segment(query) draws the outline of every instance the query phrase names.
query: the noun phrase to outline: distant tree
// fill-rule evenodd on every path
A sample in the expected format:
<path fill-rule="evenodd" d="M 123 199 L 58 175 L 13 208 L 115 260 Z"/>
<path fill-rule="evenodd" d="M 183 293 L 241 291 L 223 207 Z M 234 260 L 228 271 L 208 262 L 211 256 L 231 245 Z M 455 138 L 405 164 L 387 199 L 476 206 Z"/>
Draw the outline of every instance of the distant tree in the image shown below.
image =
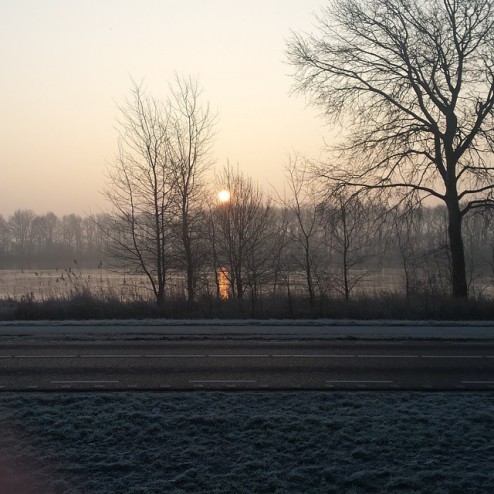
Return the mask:
<path fill-rule="evenodd" d="M 314 35 L 294 35 L 288 45 L 289 59 L 297 69 L 296 88 L 311 95 L 315 104 L 323 109 L 325 116 L 349 130 L 348 141 L 339 148 L 342 166 L 321 169 L 321 176 L 340 184 L 363 189 L 393 189 L 430 196 L 444 202 L 447 212 L 449 245 L 452 271 L 451 284 L 453 297 L 467 297 L 467 287 L 462 229 L 462 220 L 469 211 L 493 205 L 494 173 L 492 155 L 494 145 L 494 0 L 333 0 L 319 17 L 319 32 Z"/>
<path fill-rule="evenodd" d="M 352 291 L 364 280 L 368 278 L 375 269 L 371 262 L 376 256 L 375 248 L 376 238 L 379 233 L 379 224 L 382 220 L 371 201 L 364 202 L 361 197 L 353 194 L 346 195 L 342 190 L 336 189 L 319 208 L 323 223 L 328 232 L 327 237 L 332 254 L 332 260 L 337 266 L 338 275 L 333 277 L 333 287 L 348 300 Z"/>
<path fill-rule="evenodd" d="M 78 215 L 70 214 L 62 216 L 60 223 L 62 238 L 62 244 L 77 257 L 81 256 L 82 250 L 83 239 L 82 236 L 82 218 Z"/>
<path fill-rule="evenodd" d="M 270 201 L 266 200 L 263 193 L 257 184 L 237 170 L 228 165 L 217 178 L 218 189 L 224 189 L 230 191 L 230 200 L 219 204 L 213 211 L 214 233 L 214 246 L 216 254 L 217 269 L 223 269 L 228 279 L 233 296 L 239 300 L 243 299 L 246 288 L 251 288 L 251 295 L 255 298 L 265 271 L 270 262 L 272 253 L 269 248 L 269 235 L 272 218 L 272 210 Z"/>
<path fill-rule="evenodd" d="M 292 155 L 285 169 L 285 179 L 288 189 L 288 197 L 282 197 L 278 195 L 280 201 L 290 212 L 294 222 L 288 230 L 288 236 L 293 244 L 294 248 L 292 257 L 297 271 L 303 271 L 308 292 L 310 305 L 314 307 L 316 296 L 316 282 L 315 278 L 317 270 L 321 268 L 322 261 L 318 235 L 319 226 L 318 219 L 318 201 L 319 195 L 310 179 L 308 161 L 298 155 Z"/>
<path fill-rule="evenodd" d="M 18 209 L 9 217 L 8 222 L 9 235 L 11 240 L 11 245 L 16 259 L 21 262 L 22 267 L 26 261 L 27 261 L 32 249 L 32 224 L 36 216 L 32 210 L 26 209 Z"/>
<path fill-rule="evenodd" d="M 0 217 L 0 262 L 4 263 L 7 259 L 6 260 L 9 244 L 9 230 L 7 222 L 1 214 Z"/>

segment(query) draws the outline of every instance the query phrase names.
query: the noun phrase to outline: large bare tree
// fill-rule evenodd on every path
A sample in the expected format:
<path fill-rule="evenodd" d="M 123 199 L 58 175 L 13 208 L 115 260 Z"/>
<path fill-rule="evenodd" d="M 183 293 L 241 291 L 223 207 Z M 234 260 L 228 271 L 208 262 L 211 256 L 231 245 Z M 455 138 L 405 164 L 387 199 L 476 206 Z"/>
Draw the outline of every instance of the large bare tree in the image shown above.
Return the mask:
<path fill-rule="evenodd" d="M 108 172 L 108 182 L 105 193 L 113 207 L 113 225 L 104 224 L 104 230 L 108 237 L 108 253 L 120 266 L 134 273 L 142 273 L 148 278 L 157 303 L 161 306 L 165 299 L 165 291 L 167 276 L 170 266 L 169 254 L 170 246 L 170 217 L 172 210 L 172 194 L 174 175 L 172 171 L 169 153 L 168 110 L 163 104 L 147 95 L 139 85 L 134 84 L 130 98 L 121 106 L 118 120 L 120 135 L 118 156 Z"/>
<path fill-rule="evenodd" d="M 205 259 L 205 237 L 203 229 L 207 217 L 203 207 L 206 201 L 205 174 L 212 164 L 211 147 L 214 136 L 216 117 L 210 110 L 209 105 L 202 102 L 201 97 L 202 91 L 196 79 L 176 77 L 175 84 L 170 87 L 171 95 L 169 105 L 169 152 L 174 185 L 173 198 L 176 209 L 178 240 L 181 246 L 179 250 L 179 262 L 185 273 L 188 302 L 193 302 L 196 294 L 201 265 Z"/>
<path fill-rule="evenodd" d="M 319 16 L 319 31 L 313 35 L 293 35 L 288 46 L 289 59 L 296 67 L 296 89 L 311 95 L 314 103 L 323 109 L 326 117 L 341 124 L 348 132 L 348 139 L 340 146 L 339 167 L 326 167 L 322 175 L 341 184 L 364 189 L 393 188 L 405 193 L 419 191 L 423 198 L 431 196 L 445 203 L 448 214 L 448 230 L 452 272 L 452 294 L 456 297 L 467 297 L 464 248 L 462 236 L 462 219 L 469 211 L 493 205 L 494 173 L 492 154 L 494 146 L 494 0 L 333 0 Z"/>

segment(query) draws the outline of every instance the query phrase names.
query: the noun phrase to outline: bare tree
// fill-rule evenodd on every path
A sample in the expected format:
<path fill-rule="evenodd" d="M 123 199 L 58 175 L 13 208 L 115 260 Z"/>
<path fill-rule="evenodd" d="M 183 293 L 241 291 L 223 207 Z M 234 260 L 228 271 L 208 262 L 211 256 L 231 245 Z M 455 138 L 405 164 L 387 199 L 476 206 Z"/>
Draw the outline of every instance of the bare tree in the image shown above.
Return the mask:
<path fill-rule="evenodd" d="M 218 205 L 213 213 L 214 231 L 215 235 L 214 244 L 218 264 L 217 269 L 223 269 L 229 281 L 232 295 L 239 300 L 243 299 L 246 288 L 250 286 L 251 294 L 255 297 L 261 281 L 263 272 L 269 264 L 272 256 L 269 247 L 268 237 L 272 216 L 272 210 L 269 200 L 266 200 L 262 191 L 252 180 L 228 165 L 219 176 L 217 180 L 218 187 L 229 191 L 230 199 Z"/>
<path fill-rule="evenodd" d="M 172 194 L 174 176 L 169 154 L 168 110 L 158 101 L 146 95 L 141 86 L 134 84 L 130 98 L 119 108 L 120 112 L 117 121 L 120 132 L 119 153 L 114 164 L 109 168 L 107 186 L 105 193 L 114 209 L 113 224 L 104 230 L 108 237 L 107 252 L 119 266 L 131 272 L 144 273 L 149 280 L 157 303 L 163 305 L 168 271 L 170 266 L 169 256 L 170 222 L 170 215 L 172 211 Z"/>
<path fill-rule="evenodd" d="M 379 231 L 379 223 L 377 219 L 383 220 L 371 202 L 364 202 L 359 196 L 352 194 L 345 195 L 342 191 L 337 189 L 319 209 L 325 226 L 328 230 L 328 237 L 334 260 L 338 263 L 339 275 L 333 278 L 333 286 L 348 300 L 352 291 L 376 269 L 371 263 L 375 255 L 374 247 L 376 236 Z"/>
<path fill-rule="evenodd" d="M 317 241 L 318 219 L 318 195 L 309 176 L 309 168 L 307 160 L 298 155 L 290 156 L 289 161 L 285 168 L 286 181 L 289 191 L 289 198 L 278 196 L 282 205 L 288 209 L 294 219 L 294 226 L 289 231 L 289 237 L 296 247 L 294 259 L 298 269 L 304 271 L 305 279 L 311 307 L 315 305 L 316 290 L 315 271 L 319 267 L 321 254 Z"/>
<path fill-rule="evenodd" d="M 32 225 L 36 216 L 33 210 L 26 209 L 18 209 L 9 217 L 8 222 L 9 235 L 11 240 L 15 256 L 23 268 L 25 262 L 27 261 L 32 249 Z"/>
<path fill-rule="evenodd" d="M 339 148 L 346 166 L 323 170 L 321 175 L 331 180 L 363 189 L 392 188 L 408 192 L 419 191 L 423 197 L 431 196 L 444 202 L 448 215 L 448 231 L 452 270 L 452 294 L 456 297 L 467 297 L 467 287 L 462 229 L 462 218 L 472 209 L 484 208 L 493 204 L 494 170 L 491 156 L 494 149 L 494 0 L 333 0 L 319 17 L 319 33 L 315 35 L 294 35 L 289 43 L 289 59 L 297 68 L 296 79 L 297 89 L 312 95 L 314 103 L 323 108 L 325 116 L 334 122 L 340 121 L 349 131 L 348 141 Z"/>
<path fill-rule="evenodd" d="M 178 218 L 178 238 L 181 245 L 179 260 L 185 272 L 188 302 L 194 301 L 201 267 L 205 259 L 205 240 L 202 230 L 207 215 L 203 209 L 205 191 L 205 174 L 212 164 L 210 154 L 212 142 L 214 137 L 215 117 L 211 112 L 208 105 L 202 105 L 201 100 L 202 91 L 196 79 L 176 77 L 175 85 L 170 87 L 171 93 L 168 124 L 169 144 L 168 152 L 170 156 L 174 187 L 172 195 Z"/>

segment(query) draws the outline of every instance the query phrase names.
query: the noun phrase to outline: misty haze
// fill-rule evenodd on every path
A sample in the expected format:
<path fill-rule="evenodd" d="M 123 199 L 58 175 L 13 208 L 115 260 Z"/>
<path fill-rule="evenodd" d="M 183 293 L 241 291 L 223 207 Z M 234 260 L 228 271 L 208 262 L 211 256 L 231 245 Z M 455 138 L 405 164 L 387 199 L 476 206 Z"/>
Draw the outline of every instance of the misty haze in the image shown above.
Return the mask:
<path fill-rule="evenodd" d="M 327 492 L 494 492 L 494 0 L 269 0 L 233 1 L 109 0 L 98 2 L 17 0 L 0 5 L 1 110 L 0 259 L 0 493 Z"/>

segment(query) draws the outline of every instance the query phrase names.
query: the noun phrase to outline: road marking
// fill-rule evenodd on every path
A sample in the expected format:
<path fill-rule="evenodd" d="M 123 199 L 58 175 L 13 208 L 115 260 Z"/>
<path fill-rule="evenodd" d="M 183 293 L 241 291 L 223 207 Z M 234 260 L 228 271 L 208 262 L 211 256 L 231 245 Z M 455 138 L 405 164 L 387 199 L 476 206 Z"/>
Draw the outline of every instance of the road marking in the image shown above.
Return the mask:
<path fill-rule="evenodd" d="M 257 380 L 189 380 L 189 383 L 194 384 L 236 384 L 257 383 Z"/>
<path fill-rule="evenodd" d="M 192 354 L 186 355 L 166 354 L 147 354 L 143 356 L 146 358 L 204 358 L 207 356 L 204 354 Z"/>
<path fill-rule="evenodd" d="M 357 355 L 341 354 L 274 354 L 270 357 L 279 358 L 355 358 Z"/>
<path fill-rule="evenodd" d="M 397 355 L 375 354 L 276 354 L 179 354 L 82 354 L 80 355 L 70 354 L 64 355 L 0 355 L 0 359 L 71 359 L 80 358 L 103 359 L 147 358 L 228 358 L 420 358 L 453 359 L 457 358 L 466 359 L 494 359 L 494 355 Z"/>
<path fill-rule="evenodd" d="M 100 355 L 93 354 L 89 354 L 87 355 L 78 355 L 78 358 L 141 358 L 145 356 L 143 355 L 132 354 L 128 355 L 121 355 L 116 354 L 110 355 L 104 355 L 98 354 Z"/>
<path fill-rule="evenodd" d="M 259 354 L 211 354 L 206 356 L 213 358 L 268 358 L 271 356 L 268 354 L 263 355 Z"/>
<path fill-rule="evenodd" d="M 11 357 L 15 358 L 36 359 L 51 359 L 72 358 L 76 358 L 79 356 L 77 355 L 14 355 Z"/>
<path fill-rule="evenodd" d="M 74 384 L 116 384 L 120 382 L 118 381 L 84 381 L 80 380 L 82 381 L 50 381 L 51 384 L 57 384 L 66 385 L 70 386 Z"/>
<path fill-rule="evenodd" d="M 462 384 L 494 384 L 494 381 L 461 381 Z"/>
<path fill-rule="evenodd" d="M 436 358 L 440 359 L 449 358 L 456 358 L 475 359 L 484 358 L 484 356 L 480 355 L 422 355 L 423 358 Z"/>
<path fill-rule="evenodd" d="M 362 358 L 418 358 L 421 356 L 417 355 L 375 355 L 364 354 L 360 355 L 357 355 L 357 357 Z"/>
<path fill-rule="evenodd" d="M 387 383 L 385 384 L 393 383 L 393 381 L 385 380 L 327 380 L 324 382 L 329 383 L 350 383 L 361 384 L 382 383 Z"/>

